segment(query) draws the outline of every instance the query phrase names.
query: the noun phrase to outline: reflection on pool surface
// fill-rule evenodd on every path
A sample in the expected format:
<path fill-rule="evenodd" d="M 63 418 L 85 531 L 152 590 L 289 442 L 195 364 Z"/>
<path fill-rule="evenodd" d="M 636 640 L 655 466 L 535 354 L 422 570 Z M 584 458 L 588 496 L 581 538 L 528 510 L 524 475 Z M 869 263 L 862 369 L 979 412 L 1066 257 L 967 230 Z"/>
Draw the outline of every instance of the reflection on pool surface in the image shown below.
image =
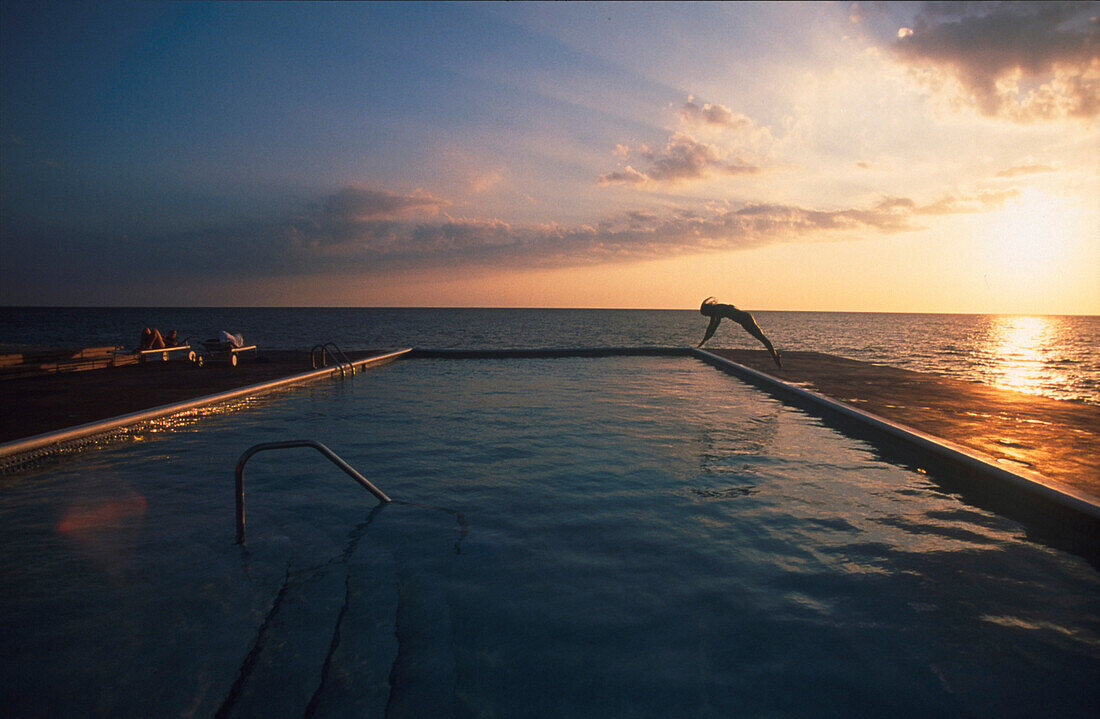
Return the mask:
<path fill-rule="evenodd" d="M 684 358 L 407 361 L 337 384 L 304 387 L 237 414 L 213 416 L 142 442 L 98 451 L 7 480 L 0 488 L 0 536 L 3 542 L 3 701 L 10 714 L 145 716 L 795 716 L 1094 715 L 1100 706 L 1100 577 L 1088 562 L 1028 539 L 1025 528 L 946 493 L 930 476 L 885 462 L 874 450 L 698 361 Z M 246 549 L 234 545 L 233 466 L 252 444 L 302 437 L 323 441 L 397 501 L 384 506 L 310 450 L 256 454 L 246 470 L 248 529 Z"/>

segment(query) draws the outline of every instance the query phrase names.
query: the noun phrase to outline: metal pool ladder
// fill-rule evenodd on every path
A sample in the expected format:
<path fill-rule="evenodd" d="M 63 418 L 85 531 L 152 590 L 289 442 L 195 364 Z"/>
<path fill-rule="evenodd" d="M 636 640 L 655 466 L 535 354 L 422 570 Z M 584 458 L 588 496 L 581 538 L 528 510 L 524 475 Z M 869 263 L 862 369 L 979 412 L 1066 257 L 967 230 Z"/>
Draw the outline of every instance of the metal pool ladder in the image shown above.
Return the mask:
<path fill-rule="evenodd" d="M 333 341 L 315 345 L 311 350 L 311 367 L 317 369 L 316 352 L 319 348 L 321 352 L 321 366 L 326 368 L 328 353 L 332 355 L 333 359 L 341 373 L 341 377 L 344 377 L 345 367 L 350 370 L 351 375 L 355 375 L 355 365 L 339 347 Z M 332 351 L 327 350 L 330 346 Z"/>
<path fill-rule="evenodd" d="M 245 521 L 243 472 L 246 462 L 255 454 L 262 451 L 302 447 L 314 448 L 369 491 L 384 504 L 391 501 L 389 497 L 327 447 L 319 442 L 311 440 L 293 440 L 289 441 L 264 443 L 252 446 L 241 455 L 235 468 L 236 491 L 236 544 L 244 544 Z"/>

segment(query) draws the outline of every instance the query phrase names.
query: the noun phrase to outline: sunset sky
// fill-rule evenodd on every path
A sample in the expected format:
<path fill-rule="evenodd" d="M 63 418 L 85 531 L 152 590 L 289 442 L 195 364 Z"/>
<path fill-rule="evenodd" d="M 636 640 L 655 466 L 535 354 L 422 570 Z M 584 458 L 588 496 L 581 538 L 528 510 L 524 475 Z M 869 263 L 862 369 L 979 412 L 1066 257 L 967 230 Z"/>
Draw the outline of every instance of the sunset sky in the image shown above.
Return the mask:
<path fill-rule="evenodd" d="M 710 294 L 747 309 L 1100 314 L 1100 3 L 610 4 L 70 3 L 6 0 L 0 7 L 0 304 L 444 306 L 690 308 Z"/>

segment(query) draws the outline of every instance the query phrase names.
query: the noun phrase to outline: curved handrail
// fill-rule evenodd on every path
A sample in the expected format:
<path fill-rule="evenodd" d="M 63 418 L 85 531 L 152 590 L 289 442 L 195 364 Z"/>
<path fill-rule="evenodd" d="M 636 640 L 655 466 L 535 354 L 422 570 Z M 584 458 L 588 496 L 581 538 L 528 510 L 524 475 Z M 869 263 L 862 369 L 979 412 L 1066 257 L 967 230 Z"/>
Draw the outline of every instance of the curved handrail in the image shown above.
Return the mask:
<path fill-rule="evenodd" d="M 332 341 L 315 345 L 311 350 L 311 367 L 317 369 L 315 354 L 319 348 L 321 352 L 322 367 L 327 367 L 327 359 L 326 348 L 333 348 L 330 352 L 343 378 L 345 370 L 345 364 L 352 374 L 355 375 L 355 365 L 342 350 Z"/>
<path fill-rule="evenodd" d="M 340 359 L 341 360 L 338 365 L 341 370 L 341 375 L 343 378 L 343 368 L 346 363 L 352 375 L 355 375 L 355 368 L 354 364 L 340 348 L 332 341 L 324 343 L 323 347 L 332 347 L 334 359 Z M 337 354 L 340 356 L 337 358 Z"/>
<path fill-rule="evenodd" d="M 310 349 L 311 359 L 311 369 L 317 369 L 316 356 L 316 352 L 319 348 L 321 351 L 321 357 L 322 367 L 327 367 L 327 356 L 325 348 L 323 344 L 316 344 Z"/>
<path fill-rule="evenodd" d="M 236 544 L 244 544 L 245 524 L 243 471 L 246 463 L 250 457 L 261 451 L 301 447 L 309 447 L 317 450 L 374 495 L 384 504 L 392 501 L 389 497 L 322 443 L 312 440 L 293 440 L 280 442 L 263 443 L 255 445 L 244 452 L 238 461 L 235 471 L 236 497 Z"/>

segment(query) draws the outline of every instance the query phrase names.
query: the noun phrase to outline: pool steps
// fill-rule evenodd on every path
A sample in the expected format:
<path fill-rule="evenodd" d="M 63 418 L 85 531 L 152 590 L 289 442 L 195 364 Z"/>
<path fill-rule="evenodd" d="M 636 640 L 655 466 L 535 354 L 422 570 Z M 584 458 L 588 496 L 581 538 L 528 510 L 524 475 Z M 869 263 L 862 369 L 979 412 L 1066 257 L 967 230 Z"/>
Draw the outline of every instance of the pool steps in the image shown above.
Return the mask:
<path fill-rule="evenodd" d="M 290 440 L 286 441 L 257 444 L 246 450 L 239 459 L 235 469 L 236 509 L 236 544 L 244 544 L 245 536 L 245 520 L 243 472 L 247 461 L 255 454 L 264 451 L 293 448 L 314 448 L 371 493 L 383 503 L 390 503 L 390 498 L 324 444 L 313 440 Z"/>

